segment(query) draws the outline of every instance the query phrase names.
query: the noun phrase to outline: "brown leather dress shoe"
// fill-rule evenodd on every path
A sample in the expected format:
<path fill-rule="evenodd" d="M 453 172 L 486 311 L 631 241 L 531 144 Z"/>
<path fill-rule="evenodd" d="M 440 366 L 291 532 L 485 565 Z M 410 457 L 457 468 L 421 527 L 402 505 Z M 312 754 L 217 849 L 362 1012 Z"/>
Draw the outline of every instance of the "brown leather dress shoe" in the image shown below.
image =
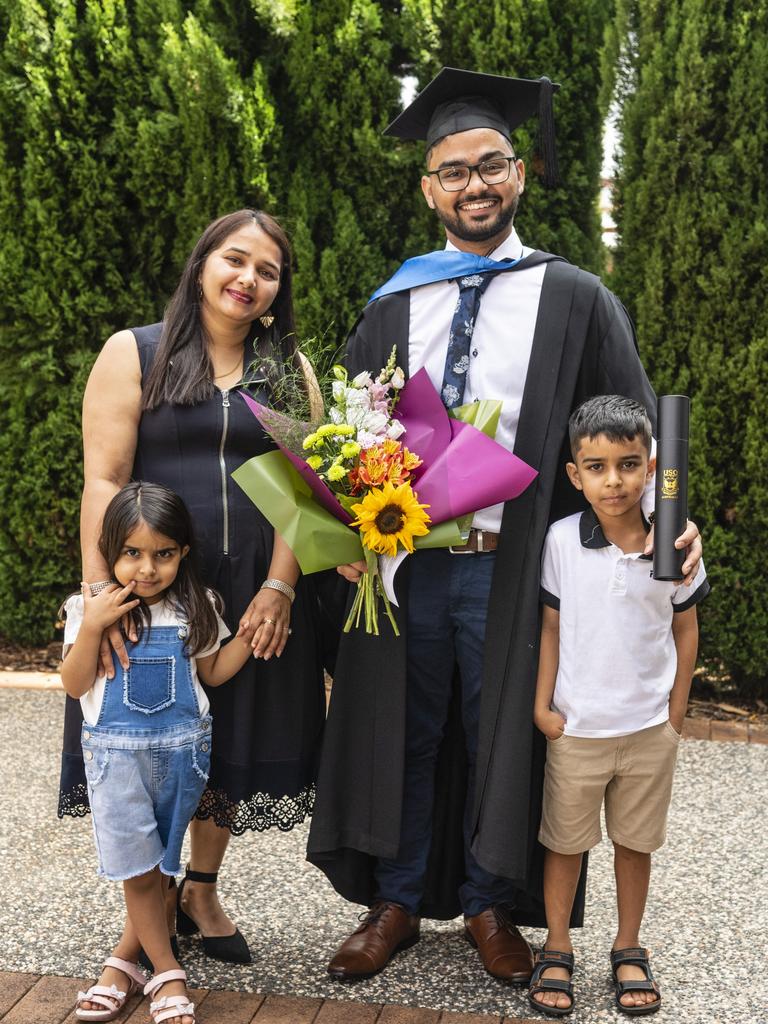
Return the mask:
<path fill-rule="evenodd" d="M 465 934 L 469 942 L 478 949 L 483 966 L 494 977 L 517 984 L 528 984 L 533 968 L 533 956 L 531 948 L 510 919 L 504 908 L 497 906 L 488 909 L 475 916 L 465 918 Z"/>
<path fill-rule="evenodd" d="M 397 904 L 381 901 L 377 903 L 361 917 L 361 924 L 340 947 L 328 965 L 328 973 L 337 980 L 350 981 L 364 979 L 376 974 L 384 968 L 395 953 L 411 946 L 419 940 L 419 917 L 409 915 Z"/>

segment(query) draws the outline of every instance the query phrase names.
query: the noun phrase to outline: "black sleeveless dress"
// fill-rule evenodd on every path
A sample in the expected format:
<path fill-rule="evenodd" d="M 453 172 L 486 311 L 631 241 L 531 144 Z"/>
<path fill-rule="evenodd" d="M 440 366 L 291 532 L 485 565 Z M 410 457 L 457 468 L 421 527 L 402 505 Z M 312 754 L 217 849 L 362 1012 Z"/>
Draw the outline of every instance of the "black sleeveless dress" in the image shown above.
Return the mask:
<path fill-rule="evenodd" d="M 311 811 L 324 715 L 323 648 L 314 580 L 301 577 L 298 582 L 291 617 L 292 635 L 281 657 L 265 661 L 251 659 L 235 677 L 221 687 L 207 688 L 213 719 L 213 745 L 210 779 L 196 816 L 211 819 L 236 834 L 273 827 L 288 831 Z M 273 544 L 273 529 L 229 475 L 244 462 L 275 447 L 240 396 L 243 389 L 265 405 L 268 399 L 263 381 L 217 392 L 211 399 L 193 406 L 163 405 L 141 415 L 132 479 L 164 484 L 181 496 L 190 511 L 196 532 L 196 548 L 205 584 L 218 590 L 225 602 L 224 620 L 234 634 L 240 617 L 267 576 Z M 89 811 L 80 745 L 80 702 L 67 697 L 58 817 L 83 815 Z M 148 372 L 160 339 L 161 324 L 133 329 L 138 346 L 143 376 Z"/>

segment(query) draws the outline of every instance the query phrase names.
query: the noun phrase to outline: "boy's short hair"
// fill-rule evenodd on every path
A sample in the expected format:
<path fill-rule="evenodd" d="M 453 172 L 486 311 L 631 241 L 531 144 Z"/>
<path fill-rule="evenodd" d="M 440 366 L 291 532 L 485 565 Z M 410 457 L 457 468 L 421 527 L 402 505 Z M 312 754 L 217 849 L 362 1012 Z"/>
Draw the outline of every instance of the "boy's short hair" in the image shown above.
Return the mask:
<path fill-rule="evenodd" d="M 591 398 L 580 405 L 572 414 L 569 420 L 569 437 L 572 454 L 575 460 L 581 440 L 586 437 L 591 439 L 599 435 L 604 435 L 613 442 L 634 440 L 638 435 L 642 440 L 649 455 L 651 451 L 652 429 L 646 408 L 640 403 L 632 399 L 618 395 L 603 395 Z"/>

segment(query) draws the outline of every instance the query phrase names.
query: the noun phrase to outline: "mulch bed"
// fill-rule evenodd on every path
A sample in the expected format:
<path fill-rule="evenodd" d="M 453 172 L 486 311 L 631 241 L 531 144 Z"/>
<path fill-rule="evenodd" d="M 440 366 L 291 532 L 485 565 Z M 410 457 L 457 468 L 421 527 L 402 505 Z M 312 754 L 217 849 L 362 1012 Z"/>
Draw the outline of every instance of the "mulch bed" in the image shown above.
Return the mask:
<path fill-rule="evenodd" d="M 12 643 L 0 638 L 0 671 L 10 671 L 39 672 L 50 673 L 58 670 L 61 658 L 61 641 L 55 641 L 45 647 L 25 647 Z"/>
<path fill-rule="evenodd" d="M 693 718 L 705 718 L 715 721 L 737 721 L 757 725 L 768 729 L 768 704 L 760 699 L 749 701 L 734 697 L 727 701 L 708 701 L 690 698 L 687 716 Z"/>
<path fill-rule="evenodd" d="M 750 700 L 736 695 L 735 686 L 727 676 L 717 677 L 705 675 L 700 668 L 695 675 L 689 700 L 688 717 L 697 718 L 707 718 L 714 721 L 737 721 L 768 728 L 768 703 L 758 698 Z"/>

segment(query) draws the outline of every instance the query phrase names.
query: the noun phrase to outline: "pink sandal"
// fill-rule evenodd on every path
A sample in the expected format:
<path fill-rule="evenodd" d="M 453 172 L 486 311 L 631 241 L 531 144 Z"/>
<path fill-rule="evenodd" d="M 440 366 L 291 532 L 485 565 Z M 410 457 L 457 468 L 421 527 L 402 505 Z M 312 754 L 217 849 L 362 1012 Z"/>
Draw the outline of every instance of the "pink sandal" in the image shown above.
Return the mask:
<path fill-rule="evenodd" d="M 164 1021 L 176 1017 L 189 1016 L 195 1018 L 195 1008 L 193 1003 L 189 1002 L 188 996 L 174 995 L 176 996 L 165 996 L 156 1001 L 152 1001 L 150 1005 L 150 1013 L 154 1024 L 160 1024 Z M 151 997 L 167 982 L 178 980 L 186 982 L 187 977 L 185 971 L 181 969 L 174 969 L 156 975 L 144 986 L 144 994 Z"/>
<path fill-rule="evenodd" d="M 108 986 L 95 984 L 85 992 L 79 992 L 76 1003 L 75 1015 L 79 1020 L 99 1022 L 113 1021 L 121 1012 L 127 999 L 136 991 L 144 988 L 146 977 L 135 964 L 110 955 L 106 960 L 104 965 L 122 971 L 127 977 L 129 982 L 127 992 L 120 991 L 115 984 Z M 84 1009 L 79 1005 L 83 1002 L 97 1003 L 103 1009 Z"/>

